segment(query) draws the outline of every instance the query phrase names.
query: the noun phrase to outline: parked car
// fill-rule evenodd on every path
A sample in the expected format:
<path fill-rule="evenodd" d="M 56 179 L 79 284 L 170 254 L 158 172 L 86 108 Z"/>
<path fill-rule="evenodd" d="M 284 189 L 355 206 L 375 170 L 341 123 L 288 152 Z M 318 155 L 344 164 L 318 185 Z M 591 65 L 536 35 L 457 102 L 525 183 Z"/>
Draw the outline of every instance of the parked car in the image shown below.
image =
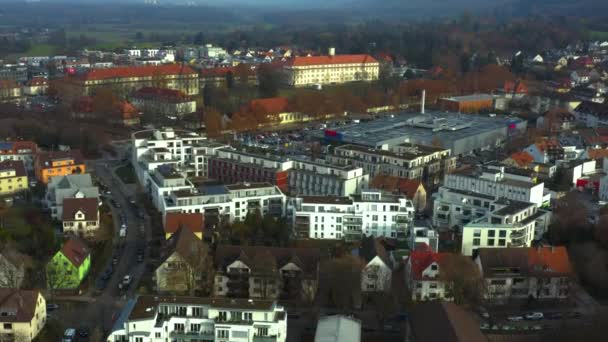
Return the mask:
<path fill-rule="evenodd" d="M 51 303 L 46 305 L 46 310 L 49 311 L 53 311 L 58 309 L 59 307 L 59 305 L 57 304 Z"/>
<path fill-rule="evenodd" d="M 90 332 L 88 327 L 81 327 L 80 329 L 79 327 L 78 334 L 79 336 L 84 338 L 89 336 Z"/>
<path fill-rule="evenodd" d="M 118 256 L 114 256 L 112 259 L 112 265 L 117 265 L 119 261 L 119 257 Z"/>
<path fill-rule="evenodd" d="M 142 254 L 137 254 L 137 261 L 138 263 L 142 263 L 144 260 L 144 255 Z"/>
<path fill-rule="evenodd" d="M 72 328 L 69 328 L 65 330 L 63 337 L 63 342 L 70 342 L 74 341 L 76 334 L 76 330 Z"/>
<path fill-rule="evenodd" d="M 509 316 L 507 319 L 510 321 L 515 322 L 524 320 L 524 317 L 520 316 Z"/>
<path fill-rule="evenodd" d="M 540 320 L 544 318 L 544 316 L 542 312 L 530 312 L 532 313 L 528 313 L 525 315 L 525 319 L 530 320 Z"/>
<path fill-rule="evenodd" d="M 123 284 L 128 286 L 129 285 L 130 285 L 132 281 L 132 277 L 129 275 L 125 275 L 123 278 L 122 282 Z"/>

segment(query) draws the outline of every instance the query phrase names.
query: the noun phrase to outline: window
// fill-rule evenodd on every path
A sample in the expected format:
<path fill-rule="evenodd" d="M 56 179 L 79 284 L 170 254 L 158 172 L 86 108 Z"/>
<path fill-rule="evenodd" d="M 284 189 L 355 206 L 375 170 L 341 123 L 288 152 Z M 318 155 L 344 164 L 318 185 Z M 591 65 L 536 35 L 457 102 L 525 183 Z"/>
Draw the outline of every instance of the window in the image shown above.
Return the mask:
<path fill-rule="evenodd" d="M 506 237 L 506 230 L 500 230 L 499 233 L 499 237 L 504 238 L 502 237 Z"/>
<path fill-rule="evenodd" d="M 190 324 L 190 331 L 193 332 L 199 332 L 201 329 L 201 325 L 199 324 Z"/>
<path fill-rule="evenodd" d="M 431 266 L 431 270 L 436 271 L 438 268 L 436 264 L 432 264 Z"/>
<path fill-rule="evenodd" d="M 495 244 L 495 239 L 488 239 L 487 241 L 487 245 L 490 246 L 494 246 Z"/>
<path fill-rule="evenodd" d="M 229 330 L 219 330 L 218 328 L 217 333 L 217 337 L 220 338 L 229 338 Z"/>
<path fill-rule="evenodd" d="M 480 244 L 480 240 L 479 238 L 475 238 L 474 240 L 473 238 L 473 246 L 479 246 Z"/>
<path fill-rule="evenodd" d="M 488 230 L 488 237 L 495 237 L 495 230 Z"/>
<path fill-rule="evenodd" d="M 227 312 L 223 311 L 220 311 L 218 314 L 218 319 L 221 321 L 226 321 L 227 319 Z"/>
<path fill-rule="evenodd" d="M 372 215 L 372 221 L 378 221 L 378 215 Z"/>
<path fill-rule="evenodd" d="M 481 235 L 481 229 L 475 229 L 474 232 L 474 237 L 480 237 Z"/>
<path fill-rule="evenodd" d="M 12 330 L 12 323 L 5 323 L 3 324 L 4 330 Z"/>
<path fill-rule="evenodd" d="M 160 332 L 156 332 L 155 334 L 155 338 L 161 338 L 161 333 Z"/>
<path fill-rule="evenodd" d="M 247 312 L 245 313 L 244 314 L 244 320 L 249 321 L 253 321 L 252 313 Z"/>
<path fill-rule="evenodd" d="M 505 246 L 506 244 L 506 240 L 504 239 L 500 239 L 498 240 L 499 242 L 499 246 Z"/>
<path fill-rule="evenodd" d="M 192 310 L 192 315 L 196 317 L 201 317 L 203 316 L 203 312 L 202 308 L 198 307 L 193 307 Z M 218 291 L 221 291 L 221 287 L 218 287 Z"/>
<path fill-rule="evenodd" d="M 185 329 L 185 325 L 182 323 L 175 323 L 174 326 L 174 331 L 184 331 Z"/>
<path fill-rule="evenodd" d="M 502 280 L 502 279 L 500 280 L 491 280 L 491 285 L 504 285 L 506 284 L 506 280 Z"/>
<path fill-rule="evenodd" d="M 135 342 L 143 342 L 143 337 L 136 337 L 135 340 Z"/>

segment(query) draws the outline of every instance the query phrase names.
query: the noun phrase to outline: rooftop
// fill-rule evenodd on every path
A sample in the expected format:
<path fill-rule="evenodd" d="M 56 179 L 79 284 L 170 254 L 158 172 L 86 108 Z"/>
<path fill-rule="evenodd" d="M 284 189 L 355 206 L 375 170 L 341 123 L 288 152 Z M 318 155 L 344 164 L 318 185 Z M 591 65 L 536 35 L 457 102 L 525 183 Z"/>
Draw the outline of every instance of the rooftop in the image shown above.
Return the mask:
<path fill-rule="evenodd" d="M 520 201 L 512 200 L 504 198 L 501 198 L 494 203 L 505 206 L 493 212 L 494 215 L 498 215 L 503 216 L 516 214 L 534 205 L 535 204 Z"/>
<path fill-rule="evenodd" d="M 443 99 L 451 101 L 461 102 L 474 101 L 493 100 L 493 96 L 489 94 L 471 94 L 473 95 L 458 96 L 443 98 Z"/>
<path fill-rule="evenodd" d="M 302 198 L 303 204 L 326 204 L 347 205 L 351 205 L 354 201 L 348 197 L 343 197 L 321 196 L 303 196 Z"/>

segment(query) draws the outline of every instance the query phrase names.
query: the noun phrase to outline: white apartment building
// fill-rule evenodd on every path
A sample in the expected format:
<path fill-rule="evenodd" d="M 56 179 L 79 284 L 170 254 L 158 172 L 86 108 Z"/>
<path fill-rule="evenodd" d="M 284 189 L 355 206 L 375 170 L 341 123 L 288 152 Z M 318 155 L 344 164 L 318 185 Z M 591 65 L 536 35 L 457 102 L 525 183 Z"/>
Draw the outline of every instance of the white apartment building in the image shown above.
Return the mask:
<path fill-rule="evenodd" d="M 217 225 L 221 219 L 230 222 L 237 220 L 244 220 L 249 212 L 258 210 L 263 216 L 268 215 L 279 217 L 285 216 L 286 197 L 277 186 L 267 183 L 240 183 L 229 185 L 205 185 L 195 186 L 185 189 L 173 191 L 165 197 L 162 209 L 163 217 L 168 212 L 195 213 L 202 213 L 205 217 L 205 225 Z"/>
<path fill-rule="evenodd" d="M 462 233 L 462 245 L 461 254 L 469 256 L 473 256 L 479 248 L 530 247 L 532 242 L 537 236 L 537 231 L 544 231 L 548 225 L 550 218 L 550 212 L 538 209 L 534 204 L 501 198 L 491 203 L 488 214 L 480 218 L 474 220 L 464 225 Z"/>
<path fill-rule="evenodd" d="M 489 166 L 479 170 L 475 169 L 470 169 L 452 173 L 445 176 L 443 185 L 451 189 L 464 191 L 468 191 L 497 198 L 503 197 L 514 200 L 533 203 L 539 208 L 550 201 L 550 195 L 544 193 L 544 183 L 534 183 L 522 180 L 520 177 L 506 173 L 504 167 L 500 166 Z"/>
<path fill-rule="evenodd" d="M 173 165 L 184 171 L 189 175 L 194 176 L 195 164 L 197 160 L 194 157 L 193 148 L 198 146 L 206 142 L 206 137 L 197 134 L 193 132 L 168 128 L 154 129 L 139 131 L 132 134 L 132 163 L 140 184 L 145 184 L 150 172 L 156 169 L 158 166 L 166 164 Z"/>
<path fill-rule="evenodd" d="M 293 168 L 289 170 L 288 187 L 291 194 L 301 196 L 332 196 L 343 197 L 361 193 L 362 189 L 368 188 L 369 180 L 369 174 L 364 173 L 363 168 L 349 165 L 342 165 L 325 162 L 320 160 L 315 161 L 299 159 L 293 161 Z"/>
<path fill-rule="evenodd" d="M 211 44 L 206 44 L 206 45 L 200 48 L 200 57 L 213 58 L 222 58 L 228 55 L 227 51 L 224 49 L 220 47 L 214 46 Z"/>
<path fill-rule="evenodd" d="M 332 197 L 322 196 L 296 198 L 293 203 L 292 213 L 293 226 L 297 237 L 303 239 L 328 239 L 359 240 L 362 236 L 387 237 L 404 239 L 414 216 L 415 209 L 412 202 L 404 197 L 384 194 L 380 192 L 365 191 L 360 194 L 347 197 Z"/>
<path fill-rule="evenodd" d="M 287 328 L 287 314 L 284 308 L 273 301 L 258 301 L 243 299 L 233 299 L 165 296 L 140 296 L 127 304 L 114 326 L 112 333 L 107 337 L 106 342 L 155 342 L 178 341 L 208 341 L 271 342 L 286 342 Z"/>

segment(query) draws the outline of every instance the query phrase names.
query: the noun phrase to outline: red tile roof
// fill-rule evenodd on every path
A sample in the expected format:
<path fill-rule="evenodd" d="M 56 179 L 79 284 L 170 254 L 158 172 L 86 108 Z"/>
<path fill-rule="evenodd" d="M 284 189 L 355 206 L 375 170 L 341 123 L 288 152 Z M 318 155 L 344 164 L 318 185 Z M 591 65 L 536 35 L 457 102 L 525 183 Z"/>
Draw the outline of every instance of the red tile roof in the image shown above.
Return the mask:
<path fill-rule="evenodd" d="M 24 290 L 5 288 L 0 288 L 0 311 L 5 312 L 15 311 L 15 315 L 3 315 L 1 319 L 2 323 L 13 323 L 20 322 L 29 324 L 34 318 L 37 306 L 37 303 L 40 292 L 35 290 Z"/>
<path fill-rule="evenodd" d="M 506 81 L 504 85 L 504 92 L 506 93 L 527 94 L 528 92 L 528 87 L 523 82 L 519 81 Z"/>
<path fill-rule="evenodd" d="M 123 120 L 127 120 L 140 117 L 140 111 L 127 101 L 119 101 L 114 106 L 114 110 L 113 115 Z"/>
<path fill-rule="evenodd" d="M 544 139 L 536 143 L 537 148 L 542 152 L 549 150 L 552 150 L 561 148 L 561 147 L 560 143 L 556 140 L 552 139 Z"/>
<path fill-rule="evenodd" d="M 320 65 L 343 64 L 360 64 L 377 63 L 376 59 L 369 55 L 337 55 L 333 56 L 319 56 L 299 57 L 295 57 L 288 60 L 286 64 L 290 66 L 303 66 Z"/>
<path fill-rule="evenodd" d="M 145 87 L 138 90 L 133 96 L 136 98 L 157 98 L 173 102 L 180 102 L 189 100 L 189 97 L 184 93 L 178 90 L 162 88 L 149 87 Z"/>
<path fill-rule="evenodd" d="M 0 78 L 0 89 L 19 88 L 19 85 L 13 80 L 1 80 Z"/>
<path fill-rule="evenodd" d="M 80 267 L 86 258 L 89 256 L 90 252 L 86 245 L 81 239 L 76 237 L 72 237 L 64 244 L 61 250 L 62 254 L 76 267 Z"/>
<path fill-rule="evenodd" d="M 378 175 L 372 179 L 371 187 L 376 188 L 381 190 L 385 190 L 402 194 L 411 199 L 413 198 L 421 185 L 421 182 L 419 181 L 396 177 L 394 176 Z"/>
<path fill-rule="evenodd" d="M 147 66 L 135 66 L 121 67 L 107 68 L 93 69 L 81 75 L 80 78 L 87 80 L 102 80 L 119 78 L 163 76 L 168 75 L 185 75 L 198 74 L 193 69 L 186 65 L 178 64 L 168 64 L 166 65 L 161 65 L 155 66 L 151 65 Z"/>
<path fill-rule="evenodd" d="M 84 220 L 87 221 L 96 221 L 99 219 L 98 200 L 95 198 L 67 198 L 63 200 L 63 221 L 74 221 L 76 213 L 80 211 L 85 215 Z"/>
<path fill-rule="evenodd" d="M 63 151 L 59 151 L 41 152 L 37 154 L 36 159 L 36 165 L 38 165 L 42 168 L 52 167 L 51 162 L 55 160 L 73 159 L 74 164 L 83 164 L 84 160 L 80 150 L 74 149 L 76 150 Z"/>
<path fill-rule="evenodd" d="M 203 232 L 204 226 L 204 216 L 200 213 L 177 213 L 171 212 L 166 214 L 165 221 L 165 232 L 170 234 L 174 233 L 181 227 L 187 228 L 194 233 L 199 233 Z"/>
<path fill-rule="evenodd" d="M 534 161 L 534 157 L 527 152 L 523 151 L 521 152 L 517 152 L 513 153 L 510 157 L 519 167 L 524 167 L 528 165 Z"/>
<path fill-rule="evenodd" d="M 589 158 L 592 159 L 600 159 L 608 157 L 608 149 L 589 149 L 587 152 Z"/>
<path fill-rule="evenodd" d="M 249 109 L 253 112 L 261 111 L 266 114 L 277 114 L 284 113 L 288 111 L 289 99 L 282 97 L 276 97 L 272 98 L 255 99 L 250 101 L 249 105 Z"/>
<path fill-rule="evenodd" d="M 562 246 L 558 246 L 554 247 L 530 248 L 528 250 L 528 263 L 532 271 L 533 270 L 542 270 L 543 273 L 572 274 L 573 270 L 566 247 Z"/>
<path fill-rule="evenodd" d="M 423 271 L 427 269 L 433 262 L 439 264 L 440 260 L 445 257 L 449 253 L 437 253 L 427 250 L 415 250 L 410 253 L 409 260 L 411 267 L 411 275 L 413 279 L 418 280 L 424 280 Z"/>

